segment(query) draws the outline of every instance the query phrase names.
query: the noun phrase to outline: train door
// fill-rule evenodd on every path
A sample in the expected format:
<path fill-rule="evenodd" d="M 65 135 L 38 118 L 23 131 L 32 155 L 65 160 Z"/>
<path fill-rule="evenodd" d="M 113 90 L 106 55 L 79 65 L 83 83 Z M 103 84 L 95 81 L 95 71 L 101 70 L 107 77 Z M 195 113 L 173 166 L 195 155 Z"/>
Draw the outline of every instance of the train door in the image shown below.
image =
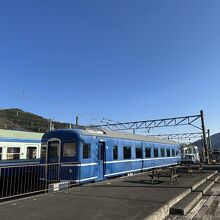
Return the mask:
<path fill-rule="evenodd" d="M 141 153 L 141 160 L 142 158 L 141 163 L 141 171 L 143 171 L 144 167 L 144 151 L 145 153 L 144 149 L 143 145 L 144 146 L 142 142 Z"/>
<path fill-rule="evenodd" d="M 103 180 L 104 179 L 105 171 L 105 167 L 106 153 L 105 142 L 99 142 L 98 145 L 98 168 L 97 172 L 98 178 L 99 180 Z"/>
<path fill-rule="evenodd" d="M 60 180 L 60 163 L 61 145 L 61 141 L 57 139 L 53 139 L 48 141 L 47 155 L 46 160 L 46 174 L 48 182 L 59 182 Z"/>

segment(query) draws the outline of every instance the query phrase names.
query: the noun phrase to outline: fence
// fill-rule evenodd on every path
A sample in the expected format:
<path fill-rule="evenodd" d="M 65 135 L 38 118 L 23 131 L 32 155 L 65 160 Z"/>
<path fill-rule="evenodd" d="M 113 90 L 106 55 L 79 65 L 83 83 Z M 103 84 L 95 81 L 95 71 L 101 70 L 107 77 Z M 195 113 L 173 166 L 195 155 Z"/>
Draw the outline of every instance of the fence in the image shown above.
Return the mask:
<path fill-rule="evenodd" d="M 50 164 L 25 164 L 13 166 L 0 166 L 0 202 L 4 200 L 11 199 L 11 198 L 20 197 L 32 194 L 46 193 L 68 188 L 72 186 L 80 183 L 80 163 L 52 163 Z"/>

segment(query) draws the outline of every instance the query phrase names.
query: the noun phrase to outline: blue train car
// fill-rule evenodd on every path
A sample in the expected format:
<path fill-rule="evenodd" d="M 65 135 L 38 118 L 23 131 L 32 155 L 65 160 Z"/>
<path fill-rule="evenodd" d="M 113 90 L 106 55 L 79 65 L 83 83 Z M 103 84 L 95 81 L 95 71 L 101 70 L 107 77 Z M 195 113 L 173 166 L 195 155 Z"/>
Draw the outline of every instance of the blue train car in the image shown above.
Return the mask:
<path fill-rule="evenodd" d="M 107 178 L 150 169 L 160 167 L 175 165 L 179 163 L 181 159 L 180 152 L 180 146 L 174 142 L 162 140 L 154 137 L 138 135 L 134 134 L 112 131 L 104 129 L 93 129 L 85 128 L 83 129 L 74 129 L 58 130 L 47 132 L 42 138 L 41 161 L 42 164 L 47 164 L 47 179 L 51 180 L 77 182 L 98 181 L 103 180 Z M 49 166 L 55 164 L 56 164 L 56 168 Z"/>

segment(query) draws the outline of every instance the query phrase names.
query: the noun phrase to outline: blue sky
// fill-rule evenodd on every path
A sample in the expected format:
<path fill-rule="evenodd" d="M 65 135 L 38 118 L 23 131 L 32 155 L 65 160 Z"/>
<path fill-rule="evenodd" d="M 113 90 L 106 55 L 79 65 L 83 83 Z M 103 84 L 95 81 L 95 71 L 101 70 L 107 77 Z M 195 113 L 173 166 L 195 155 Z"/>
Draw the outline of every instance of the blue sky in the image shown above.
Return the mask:
<path fill-rule="evenodd" d="M 98 123 L 91 118 L 99 119 L 104 117 L 119 121 L 141 120 L 185 115 L 198 114 L 200 109 L 204 110 L 207 127 L 213 132 L 219 132 L 220 112 L 220 13 L 220 0 L 214 0 L 165 0 L 110 0 L 86 0 L 66 0 L 62 1 L 50 0 L 19 0 L 0 0 L 0 98 L 1 108 L 16 107 L 50 118 L 62 121 L 73 122 L 76 114 L 80 114 L 80 123 Z"/>

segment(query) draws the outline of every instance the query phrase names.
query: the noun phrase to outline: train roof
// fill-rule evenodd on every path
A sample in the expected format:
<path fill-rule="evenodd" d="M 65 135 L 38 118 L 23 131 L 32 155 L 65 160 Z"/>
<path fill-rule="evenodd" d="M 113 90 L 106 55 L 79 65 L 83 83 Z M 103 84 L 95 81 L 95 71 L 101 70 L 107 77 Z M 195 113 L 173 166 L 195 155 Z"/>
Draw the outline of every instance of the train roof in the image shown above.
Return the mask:
<path fill-rule="evenodd" d="M 22 131 L 10 130 L 0 129 L 0 139 L 6 138 L 11 139 L 23 139 L 40 140 L 42 138 L 43 134 L 43 133 L 32 132 Z"/>
<path fill-rule="evenodd" d="M 85 135 L 94 135 L 104 137 L 109 137 L 125 139 L 134 140 L 150 142 L 162 143 L 167 144 L 177 144 L 177 143 L 173 141 L 165 140 L 155 137 L 151 136 L 147 136 L 136 134 L 122 132 L 114 131 L 106 129 L 96 129 L 86 128 L 81 130 L 81 133 Z"/>

